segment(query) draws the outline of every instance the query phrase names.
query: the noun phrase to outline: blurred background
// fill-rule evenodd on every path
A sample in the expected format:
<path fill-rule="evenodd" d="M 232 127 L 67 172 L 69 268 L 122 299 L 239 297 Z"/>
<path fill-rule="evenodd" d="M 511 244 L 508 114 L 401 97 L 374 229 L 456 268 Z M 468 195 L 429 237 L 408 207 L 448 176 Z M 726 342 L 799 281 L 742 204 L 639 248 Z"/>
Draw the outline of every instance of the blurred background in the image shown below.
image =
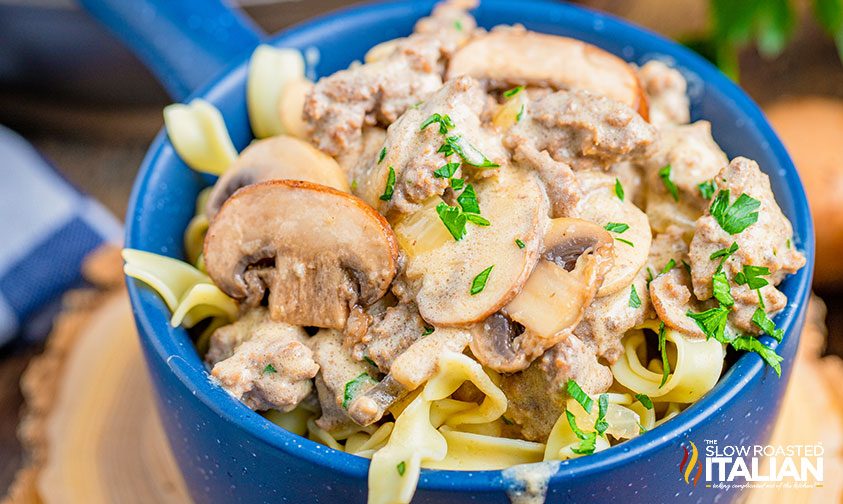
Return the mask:
<path fill-rule="evenodd" d="M 843 59 L 843 0 L 585 0 L 578 3 L 620 16 L 686 44 L 716 63 L 762 105 L 793 156 L 805 182 L 817 225 L 818 253 L 815 290 L 828 304 L 829 337 L 826 352 L 843 355 L 843 259 L 838 251 L 843 245 Z M 100 202 L 121 220 L 125 212 L 132 182 L 145 150 L 162 125 L 161 109 L 170 99 L 144 66 L 71 0 L 0 0 L 0 124 L 22 135 L 71 183 Z M 42 347 L 41 343 L 19 339 L 0 350 L 0 488 L 6 488 L 22 460 L 15 432 L 22 398 L 17 384 L 22 371 Z M 269 33 L 349 3 L 335 0 L 235 0 L 253 20 Z M 0 174 L 13 169 L 0 159 Z"/>

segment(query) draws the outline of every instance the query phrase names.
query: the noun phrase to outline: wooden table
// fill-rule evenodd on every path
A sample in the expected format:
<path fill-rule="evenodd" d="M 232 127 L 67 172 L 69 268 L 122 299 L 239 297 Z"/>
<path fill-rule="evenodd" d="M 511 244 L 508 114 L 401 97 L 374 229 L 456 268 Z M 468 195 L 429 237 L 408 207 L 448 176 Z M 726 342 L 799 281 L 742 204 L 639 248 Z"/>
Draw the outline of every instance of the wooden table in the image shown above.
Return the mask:
<path fill-rule="evenodd" d="M 162 124 L 161 111 L 164 103 L 144 107 L 100 108 L 95 105 L 57 101 L 54 97 L 34 96 L 0 91 L 0 122 L 22 133 L 56 164 L 69 180 L 101 200 L 116 215 L 124 215 L 132 182 L 145 150 Z M 745 51 L 741 58 L 744 87 L 762 104 L 784 95 L 821 94 L 843 97 L 843 69 L 830 42 L 810 20 L 801 24 L 796 41 L 776 61 L 764 61 L 753 51 Z M 588 0 L 581 3 L 620 15 L 654 30 L 676 37 L 702 30 L 707 15 L 703 0 Z M 0 350 L 0 488 L 7 487 L 20 463 L 20 448 L 15 437 L 21 398 L 17 385 L 20 374 L 32 356 L 38 353 L 39 347 L 18 345 Z M 271 32 L 350 2 L 335 0 L 287 1 L 280 5 L 254 6 L 248 11 L 267 31 Z M 843 297 L 834 292 L 821 292 L 829 306 L 829 350 L 843 356 Z"/>

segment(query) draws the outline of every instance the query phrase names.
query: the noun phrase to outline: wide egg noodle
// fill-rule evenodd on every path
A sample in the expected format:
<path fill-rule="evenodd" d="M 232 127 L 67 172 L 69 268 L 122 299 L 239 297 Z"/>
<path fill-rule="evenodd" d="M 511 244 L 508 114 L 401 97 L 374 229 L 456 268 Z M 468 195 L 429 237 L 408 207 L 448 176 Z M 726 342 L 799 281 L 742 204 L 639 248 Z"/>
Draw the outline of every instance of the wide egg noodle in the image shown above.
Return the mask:
<path fill-rule="evenodd" d="M 663 374 L 647 368 L 639 359 L 639 350 L 644 351 L 646 344 L 643 329 L 634 329 L 628 332 L 623 341 L 625 353 L 611 368 L 616 381 L 634 393 L 642 393 L 648 396 L 655 402 L 675 402 L 687 404 L 697 400 L 714 387 L 721 374 L 725 356 L 724 346 L 715 340 L 689 340 L 677 331 L 666 328 L 665 339 L 675 345 L 676 353 L 676 362 L 666 382 L 660 387 Z M 658 331 L 657 323 L 650 321 L 644 327 Z"/>
<path fill-rule="evenodd" d="M 164 119 L 169 138 L 180 158 L 191 168 L 197 171 L 214 175 L 221 175 L 237 157 L 237 152 L 232 142 L 222 116 L 218 109 L 205 100 L 195 99 L 188 104 L 171 104 L 164 109 Z"/>
<path fill-rule="evenodd" d="M 259 45 L 252 54 L 249 62 L 247 82 L 247 101 L 248 113 L 252 130 L 256 138 L 265 138 L 285 133 L 278 110 L 278 105 L 281 94 L 288 82 L 297 78 L 305 78 L 305 62 L 300 51 L 296 49 L 282 48 L 277 48 L 267 45 Z"/>
<path fill-rule="evenodd" d="M 221 317 L 232 323 L 238 316 L 238 304 L 218 288 L 209 277 L 194 267 L 182 261 L 140 250 L 124 249 L 122 255 L 125 262 L 124 271 L 126 275 L 146 283 L 160 295 L 172 312 L 170 324 L 174 327 L 182 325 L 188 328 L 209 317 Z"/>

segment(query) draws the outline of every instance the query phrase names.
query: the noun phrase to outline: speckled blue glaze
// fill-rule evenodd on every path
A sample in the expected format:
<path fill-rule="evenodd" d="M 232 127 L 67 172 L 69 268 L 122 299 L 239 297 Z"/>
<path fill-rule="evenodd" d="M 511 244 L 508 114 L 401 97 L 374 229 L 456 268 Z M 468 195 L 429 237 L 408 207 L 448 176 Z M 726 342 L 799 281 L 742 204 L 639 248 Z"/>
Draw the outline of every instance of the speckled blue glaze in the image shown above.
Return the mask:
<path fill-rule="evenodd" d="M 730 502 L 739 495 L 733 490 L 720 495 L 714 490 L 684 484 L 678 469 L 682 442 L 715 439 L 723 443 L 763 443 L 769 438 L 790 373 L 805 314 L 814 258 L 812 225 L 802 185 L 788 155 L 755 104 L 740 89 L 695 54 L 656 35 L 613 18 L 571 6 L 535 1 L 512 2 L 485 0 L 475 14 L 480 25 L 488 28 L 501 23 L 523 23 L 528 29 L 571 36 L 591 42 L 630 61 L 641 63 L 654 58 L 670 60 L 689 78 L 693 118 L 712 121 L 714 137 L 730 157 L 741 155 L 756 159 L 770 177 L 780 205 L 793 224 L 797 245 L 808 256 L 808 266 L 781 284 L 790 304 L 775 320 L 786 332 L 777 350 L 784 358 L 780 379 L 753 353 L 742 356 L 708 395 L 666 424 L 610 450 L 561 464 L 551 482 L 547 502 L 585 502 L 595 498 L 603 502 Z M 212 384 L 185 331 L 168 327 L 168 309 L 153 292 L 132 279 L 127 282 L 146 358 L 155 387 L 160 415 L 192 496 L 198 502 L 365 502 L 369 461 L 330 449 L 285 431 L 257 415 Z M 193 212 L 195 195 L 211 181 L 193 172 L 179 159 L 162 130 L 151 147 L 136 181 L 127 216 L 127 246 L 182 258 L 182 233 Z M 409 33 L 415 20 L 429 12 L 432 1 L 380 3 L 342 11 L 301 25 L 270 39 L 275 45 L 320 50 L 315 74 L 324 76 L 349 65 L 375 43 Z M 414 502 L 508 502 L 505 492 L 509 485 L 499 471 L 465 472 L 423 470 Z M 242 58 L 206 87 L 192 95 L 206 98 L 221 110 L 236 146 L 241 149 L 252 139 L 245 106 L 246 61 Z"/>

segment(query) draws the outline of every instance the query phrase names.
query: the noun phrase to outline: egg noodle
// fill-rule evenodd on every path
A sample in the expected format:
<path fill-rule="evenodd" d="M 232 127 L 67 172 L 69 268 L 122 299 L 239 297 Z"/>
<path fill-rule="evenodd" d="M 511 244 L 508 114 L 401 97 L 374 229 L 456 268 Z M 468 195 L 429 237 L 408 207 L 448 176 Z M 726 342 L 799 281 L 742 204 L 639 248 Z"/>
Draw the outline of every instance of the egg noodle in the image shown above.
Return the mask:
<path fill-rule="evenodd" d="M 307 80 L 304 60 L 298 50 L 259 46 L 249 64 L 246 99 L 255 142 L 238 155 L 219 110 L 204 100 L 169 106 L 163 111 L 168 135 L 180 158 L 195 171 L 222 177 L 196 196 L 196 210 L 183 235 L 185 261 L 138 250 L 124 249 L 125 273 L 157 291 L 171 313 L 170 325 L 188 328 L 212 375 L 250 339 L 255 352 L 247 356 L 225 389 L 281 428 L 342 452 L 371 459 L 368 479 L 370 504 L 410 503 L 423 468 L 460 471 L 500 470 L 540 462 L 552 474 L 562 461 L 606 450 L 670 420 L 714 388 L 723 371 L 727 348 L 755 351 L 779 372 L 776 353 L 750 336 L 736 336 L 730 310 L 751 307 L 753 324 L 772 336 L 782 336 L 768 316 L 780 308 L 779 292 L 763 276 L 780 281 L 781 274 L 738 258 L 739 233 L 756 221 L 751 210 L 778 211 L 771 193 L 729 194 L 721 169 L 746 170 L 744 161 L 730 163 L 713 140 L 707 123 L 686 124 L 691 118 L 655 102 L 649 111 L 623 88 L 595 79 L 584 83 L 540 84 L 534 95 L 523 86 L 479 93 L 494 103 L 486 120 L 496 132 L 512 130 L 524 119 L 538 129 L 529 108 L 556 89 L 581 86 L 624 104 L 623 117 L 634 117 L 643 132 L 656 131 L 646 120 L 664 125 L 664 143 L 676 146 L 661 164 L 638 178 L 622 161 L 610 166 L 617 176 L 608 177 L 587 148 L 567 164 L 554 161 L 546 150 L 507 146 L 512 152 L 498 158 L 486 142 L 469 143 L 470 124 L 482 122 L 456 107 L 447 114 L 420 112 L 425 102 L 408 101 L 398 119 L 385 109 L 352 119 L 374 159 L 362 169 L 310 136 L 302 112 L 306 100 L 318 122 L 327 113 L 311 92 L 317 84 Z M 242 261 L 213 255 L 214 225 L 258 184 L 268 191 L 261 201 L 273 201 L 295 191 L 314 191 L 366 222 L 365 233 L 342 235 L 347 242 L 386 232 L 387 244 L 404 263 L 385 280 L 393 289 L 322 325 L 288 320 L 300 304 L 279 302 L 269 267 L 283 250 L 296 248 L 295 238 L 268 244 L 247 237 L 263 221 L 316 236 L 307 212 L 259 212 L 228 227 L 226 240 L 246 240 Z M 413 212 L 391 204 L 415 189 L 394 168 L 409 161 L 389 150 L 391 136 L 405 135 L 398 142 L 434 141 L 417 155 L 444 157 L 432 178 L 445 192 L 417 199 Z M 465 45 L 475 22 L 464 9 L 472 2 L 451 1 L 440 5 L 415 27 L 418 37 L 446 37 L 456 48 Z M 505 52 L 513 49 L 494 41 L 502 37 L 579 54 L 581 42 L 512 28 L 475 33 L 477 40 Z M 729 233 L 691 269 L 690 240 L 703 218 Z M 386 345 L 378 347 L 367 330 L 396 304 L 411 305 L 401 326 L 390 326 Z M 395 39 L 371 48 L 363 65 L 383 65 L 406 47 L 406 39 Z M 637 68 L 598 52 L 606 69 L 618 64 L 620 78 L 644 79 L 649 71 L 670 72 L 668 67 Z M 292 269 L 283 281 L 294 283 L 309 274 L 329 276 L 327 261 L 312 265 L 288 259 Z M 791 247 L 789 222 L 781 215 L 780 236 L 788 236 L 780 271 L 798 270 L 800 254 Z M 513 164 L 543 163 L 553 167 L 551 181 L 526 169 L 500 166 L 511 153 Z M 699 162 L 712 173 L 699 182 L 681 168 Z M 436 79 L 439 89 L 477 86 L 477 81 Z M 599 109 L 590 95 L 558 91 L 560 100 L 582 100 Z M 220 281 L 213 265 L 234 270 L 234 282 Z M 580 197 L 565 192 L 575 185 L 583 194 L 576 211 L 562 206 Z M 270 357 L 289 350 L 309 366 Z M 360 89 L 359 100 L 375 100 L 386 92 Z M 329 227 L 336 218 L 321 212 L 313 221 Z M 386 122 L 390 129 L 364 128 L 358 121 Z M 248 278 L 242 274 L 243 261 L 260 263 Z M 455 301 L 452 286 L 458 282 L 467 300 Z M 359 282 L 382 275 L 381 270 L 353 276 Z M 698 284 L 698 271 L 704 268 L 709 295 Z M 350 219 L 331 232 L 341 234 L 356 224 Z M 541 388 L 555 387 L 538 400 L 528 394 Z M 232 392 L 242 375 L 253 381 Z M 496 284 L 510 279 L 512 295 Z M 752 253 L 751 242 L 741 241 L 741 252 Z M 409 343 L 400 338 L 407 326 L 412 334 Z M 524 264 L 506 272 L 503 262 Z M 449 23 L 433 31 L 438 16 Z M 573 101 L 556 114 L 579 108 Z M 472 75 L 489 84 L 495 76 Z M 289 388 L 273 389 L 280 377 Z M 373 245 L 368 251 L 375 256 L 384 249 Z M 274 341 L 273 326 L 285 328 Z M 355 63 L 347 72 L 368 70 Z M 349 132 L 338 128 L 331 141 Z M 468 256 L 480 263 L 464 267 Z"/>

